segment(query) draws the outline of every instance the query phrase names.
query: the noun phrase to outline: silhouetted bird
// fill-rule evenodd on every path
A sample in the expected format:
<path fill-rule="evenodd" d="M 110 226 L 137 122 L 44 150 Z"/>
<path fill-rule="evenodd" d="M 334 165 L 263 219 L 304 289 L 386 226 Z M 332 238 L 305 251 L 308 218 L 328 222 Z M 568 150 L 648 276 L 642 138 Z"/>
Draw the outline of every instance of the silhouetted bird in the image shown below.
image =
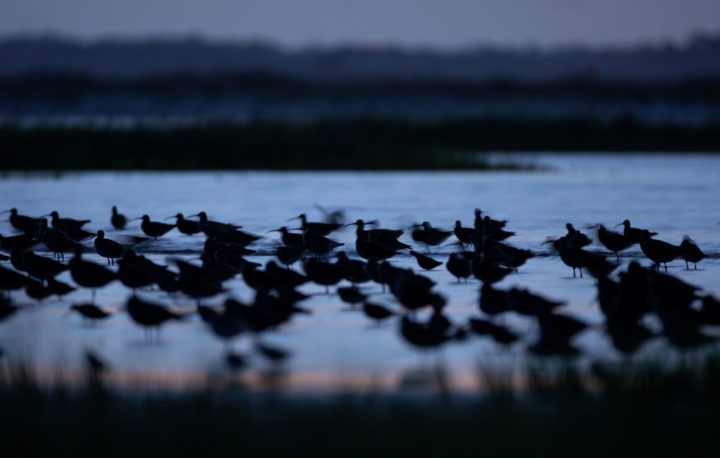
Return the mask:
<path fill-rule="evenodd" d="M 26 276 L 15 271 L 4 267 L 0 266 L 0 290 L 4 291 L 5 293 L 9 293 L 10 291 L 17 290 L 24 288 L 29 280 Z"/>
<path fill-rule="evenodd" d="M 366 302 L 362 306 L 363 313 L 369 318 L 379 323 L 395 315 L 395 312 L 382 305 Z"/>
<path fill-rule="evenodd" d="M 272 362 L 276 363 L 280 363 L 286 360 L 290 355 L 288 351 L 275 346 L 271 346 L 258 342 L 256 342 L 254 346 L 255 350 L 261 355 L 265 358 Z"/>
<path fill-rule="evenodd" d="M 425 270 L 431 270 L 437 267 L 442 265 L 443 263 L 434 259 L 430 257 L 419 253 L 411 249 L 410 254 L 416 259 L 418 266 Z"/>
<path fill-rule="evenodd" d="M 426 221 L 421 224 L 417 224 L 412 227 L 416 228 L 410 233 L 413 240 L 419 243 L 431 246 L 435 246 L 442 243 L 454 233 L 450 231 L 446 231 L 435 228 L 432 227 L 429 222 Z"/>
<path fill-rule="evenodd" d="M 476 251 L 479 247 L 484 260 L 510 268 L 517 272 L 519 267 L 525 264 L 530 259 L 535 256 L 530 250 L 517 248 L 502 242 L 487 240 L 483 246 L 476 245 Z"/>
<path fill-rule="evenodd" d="M 633 244 L 638 243 L 645 237 L 652 237 L 658 234 L 656 232 L 652 232 L 646 229 L 636 228 L 632 227 L 630 221 L 627 219 L 621 223 L 616 226 L 622 225 L 624 227 L 623 234 L 626 238 L 630 240 Z"/>
<path fill-rule="evenodd" d="M 529 347 L 531 352 L 541 355 L 575 355 L 578 351 L 570 344 L 570 340 L 588 327 L 585 323 L 569 316 L 553 313 L 543 314 L 538 316 L 538 322 L 540 330 L 539 338 L 537 342 Z"/>
<path fill-rule="evenodd" d="M 388 259 L 395 255 L 396 251 L 372 240 L 358 238 L 356 241 L 356 251 L 359 256 L 367 260 L 380 261 Z"/>
<path fill-rule="evenodd" d="M 498 343 L 502 345 L 511 345 L 519 339 L 519 336 L 506 328 L 483 319 L 471 318 L 468 323 L 471 331 L 480 336 L 489 336 Z"/>
<path fill-rule="evenodd" d="M 566 223 L 567 234 L 564 236 L 568 246 L 571 247 L 581 248 L 591 244 L 592 240 L 586 235 L 574 228 L 574 226 L 570 223 Z"/>
<path fill-rule="evenodd" d="M 98 230 L 95 237 L 94 245 L 97 253 L 108 260 L 108 265 L 114 264 L 114 260 L 122 257 L 126 249 L 118 242 L 105 238 L 105 234 L 103 230 Z"/>
<path fill-rule="evenodd" d="M 343 244 L 335 241 L 326 237 L 309 231 L 305 236 L 304 244 L 307 250 L 317 256 L 325 256 L 333 250 L 343 245 Z"/>
<path fill-rule="evenodd" d="M 278 229 L 270 230 L 269 232 L 281 232 L 281 240 L 284 245 L 289 246 L 304 246 L 304 233 L 294 233 L 290 232 L 287 228 L 283 226 Z"/>
<path fill-rule="evenodd" d="M 78 250 L 73 258 L 69 262 L 70 273 L 72 278 L 78 285 L 92 289 L 92 296 L 94 301 L 96 288 L 102 287 L 108 284 L 117 278 L 117 275 L 112 271 L 98 264 L 82 259 L 82 253 Z"/>
<path fill-rule="evenodd" d="M 404 230 L 397 230 L 377 228 L 366 230 L 365 225 L 371 223 L 367 223 L 361 219 L 358 220 L 345 226 L 346 227 L 354 225 L 357 226 L 356 236 L 372 240 L 381 243 L 388 241 L 396 240 L 403 234 Z"/>
<path fill-rule="evenodd" d="M 290 245 L 280 245 L 276 250 L 275 254 L 278 260 L 283 264 L 289 267 L 302 258 L 302 257 L 306 250 L 303 245 L 294 246 Z"/>
<path fill-rule="evenodd" d="M 340 298 L 346 303 L 353 305 L 363 302 L 367 299 L 367 295 L 366 295 L 361 292 L 355 287 L 343 287 L 337 288 L 337 292 Z"/>
<path fill-rule="evenodd" d="M 598 238 L 602 245 L 610 251 L 616 254 L 616 258 L 619 262 L 619 252 L 628 248 L 635 243 L 631 238 L 627 237 L 623 234 L 608 230 L 603 224 L 597 224 Z"/>
<path fill-rule="evenodd" d="M 364 283 L 370 280 L 370 277 L 367 268 L 367 264 L 361 260 L 351 259 L 343 252 L 337 253 L 337 265 L 342 269 L 344 278 L 353 284 Z"/>
<path fill-rule="evenodd" d="M 158 328 L 165 323 L 169 321 L 182 320 L 182 316 L 162 305 L 142 300 L 134 295 L 127 300 L 126 309 L 129 315 L 134 322 L 146 328 Z"/>
<path fill-rule="evenodd" d="M 192 220 L 185 219 L 182 213 L 177 213 L 176 215 L 166 218 L 166 220 L 175 217 L 176 221 L 175 227 L 176 226 L 180 232 L 186 235 L 193 235 L 202 232 L 202 227 L 200 222 Z"/>
<path fill-rule="evenodd" d="M 74 252 L 80 245 L 76 242 L 68 237 L 65 233 L 58 229 L 52 228 L 47 228 L 47 223 L 42 223 L 38 233 L 42 241 L 48 249 L 50 251 L 59 259 L 64 259 L 64 253 L 69 252 Z"/>
<path fill-rule="evenodd" d="M 511 308 L 519 314 L 527 316 L 539 316 L 548 314 L 558 307 L 564 305 L 564 302 L 550 300 L 540 295 L 531 293 L 526 289 L 512 288 L 508 291 L 507 298 L 508 302 Z"/>
<path fill-rule="evenodd" d="M 513 309 L 513 305 L 510 300 L 509 292 L 493 288 L 491 284 L 484 283 L 480 290 L 479 307 L 482 312 L 488 315 L 493 316 L 508 312 Z"/>
<path fill-rule="evenodd" d="M 106 309 L 100 307 L 93 303 L 82 303 L 80 304 L 75 304 L 71 305 L 70 309 L 76 312 L 86 319 L 92 321 L 103 320 L 111 316 L 112 312 Z"/>
<path fill-rule="evenodd" d="M 138 220 L 138 219 L 142 220 L 141 227 L 144 234 L 155 239 L 162 236 L 167 233 L 175 227 L 174 225 L 164 223 L 155 221 L 151 221 L 150 217 L 147 215 L 143 215 L 142 217 L 133 219 L 132 221 Z"/>
<path fill-rule="evenodd" d="M 49 297 L 53 295 L 52 291 L 44 285 L 44 282 L 39 281 L 30 279 L 28 283 L 25 288 L 25 292 L 27 296 L 40 302 Z"/>
<path fill-rule="evenodd" d="M 431 348 L 438 347 L 449 341 L 454 337 L 454 333 L 448 328 L 446 324 L 439 324 L 440 320 L 432 320 L 422 323 L 415 322 L 407 316 L 403 316 L 400 321 L 400 334 L 408 343 L 421 348 Z"/>
<path fill-rule="evenodd" d="M 56 276 L 62 272 L 68 270 L 68 266 L 52 259 L 37 255 L 30 250 L 28 250 L 23 253 L 22 262 L 24 269 L 33 277 L 42 280 L 46 280 Z"/>
<path fill-rule="evenodd" d="M 9 221 L 14 228 L 27 234 L 36 234 L 43 218 L 36 218 L 20 214 L 16 208 L 11 209 L 0 213 L 10 213 Z"/>
<path fill-rule="evenodd" d="M 34 238 L 35 233 L 23 233 L 23 234 L 12 236 L 4 236 L 0 235 L 0 248 L 10 253 L 13 249 L 19 249 L 23 251 L 28 249 L 40 242 Z"/>
<path fill-rule="evenodd" d="M 111 216 L 111 225 L 117 230 L 123 230 L 126 226 L 128 221 L 126 216 L 118 212 L 117 207 L 113 205 Z"/>
<path fill-rule="evenodd" d="M 473 244 L 478 234 L 476 230 L 472 228 L 467 228 L 463 227 L 461 221 L 457 220 L 454 227 L 453 232 L 462 245 Z"/>
<path fill-rule="evenodd" d="M 70 218 L 60 218 L 58 211 L 53 211 L 49 214 L 44 216 L 51 216 L 51 224 L 53 228 L 63 231 L 71 232 L 76 231 L 82 230 L 82 227 L 92 221 L 89 220 L 78 220 Z"/>
<path fill-rule="evenodd" d="M 67 295 L 76 289 L 71 286 L 63 282 L 59 281 L 54 278 L 50 278 L 46 280 L 47 288 L 51 291 L 54 296 L 61 297 Z"/>
<path fill-rule="evenodd" d="M 326 287 L 326 292 L 329 292 L 329 287 L 338 283 L 343 279 L 344 273 L 338 264 L 333 264 L 313 259 L 307 259 L 303 265 L 304 270 L 308 278 L 315 283 Z"/>
<path fill-rule="evenodd" d="M 681 248 L 677 246 L 664 241 L 653 239 L 647 234 L 642 237 L 640 243 L 641 249 L 648 258 L 655 263 L 657 269 L 659 269 L 661 264 L 664 266 L 667 272 L 667 263 L 672 261 L 681 255 Z"/>
<path fill-rule="evenodd" d="M 685 235 L 680 245 L 680 255 L 686 263 L 686 269 L 689 269 L 689 264 L 691 261 L 694 265 L 695 269 L 697 269 L 697 263 L 706 257 L 698 245 L 694 243 L 692 239 L 691 240 L 689 236 Z"/>
<path fill-rule="evenodd" d="M 514 272 L 514 269 L 508 268 L 494 264 L 480 256 L 476 256 L 471 263 L 473 276 L 484 283 L 494 284 L 503 280 L 508 275 Z"/>
<path fill-rule="evenodd" d="M 298 216 L 290 219 L 292 220 L 296 219 L 300 219 L 301 223 L 301 227 L 302 231 L 306 233 L 310 233 L 322 236 L 326 236 L 342 227 L 342 225 L 337 223 L 312 222 L 308 222 L 305 214 L 303 213 Z"/>
<path fill-rule="evenodd" d="M 495 220 L 486 215 L 484 217 L 480 209 L 475 209 L 474 214 L 474 227 L 477 231 L 482 229 L 492 231 L 503 229 L 506 225 L 508 221 L 502 220 Z"/>
<path fill-rule="evenodd" d="M 207 215 L 203 210 L 197 214 L 188 216 L 188 218 L 197 216 L 199 219 L 201 227 L 204 233 L 208 236 L 218 236 L 234 230 L 241 228 L 241 226 L 209 220 Z"/>
<path fill-rule="evenodd" d="M 446 263 L 447 270 L 457 279 L 458 283 L 463 279 L 466 279 L 472 275 L 472 264 L 473 254 L 469 252 L 459 252 L 450 254 Z"/>

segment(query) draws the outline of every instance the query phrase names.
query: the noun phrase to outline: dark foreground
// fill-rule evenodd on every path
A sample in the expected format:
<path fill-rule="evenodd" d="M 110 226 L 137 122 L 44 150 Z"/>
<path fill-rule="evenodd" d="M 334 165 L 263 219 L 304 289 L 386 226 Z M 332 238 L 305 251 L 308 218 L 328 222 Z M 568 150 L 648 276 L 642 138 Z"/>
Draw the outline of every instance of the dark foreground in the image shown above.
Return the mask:
<path fill-rule="evenodd" d="M 488 393 L 474 397 L 455 397 L 441 390 L 420 396 L 373 394 L 324 397 L 289 397 L 272 392 L 248 393 L 241 389 L 187 394 L 121 394 L 103 386 L 102 375 L 88 373 L 88 383 L 81 388 L 40 388 L 19 370 L 4 369 L 0 398 L 0 428 L 5 456 L 34 456 L 71 452 L 104 456 L 128 456 L 135 453 L 169 456 L 205 454 L 209 451 L 247 456 L 305 453 L 340 456 L 481 456 L 606 456 L 653 453 L 712 456 L 720 446 L 717 430 L 720 420 L 720 358 L 686 355 L 686 359 L 669 370 L 658 364 L 625 363 L 620 366 L 594 366 L 586 372 L 564 362 L 546 361 L 528 367 L 526 387 L 520 392 L 510 389 L 507 376 L 480 369 Z"/>

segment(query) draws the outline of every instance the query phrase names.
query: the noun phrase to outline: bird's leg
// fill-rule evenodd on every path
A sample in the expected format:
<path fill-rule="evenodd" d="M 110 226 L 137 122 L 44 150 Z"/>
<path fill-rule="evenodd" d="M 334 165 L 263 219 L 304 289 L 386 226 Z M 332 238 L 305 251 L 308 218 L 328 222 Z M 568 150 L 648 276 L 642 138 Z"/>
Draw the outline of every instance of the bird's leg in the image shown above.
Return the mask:
<path fill-rule="evenodd" d="M 583 271 L 582 267 L 579 268 L 580 276 L 582 279 L 583 277 Z"/>
<path fill-rule="evenodd" d="M 687 260 L 685 261 L 686 263 L 686 270 L 689 270 L 689 264 Z"/>

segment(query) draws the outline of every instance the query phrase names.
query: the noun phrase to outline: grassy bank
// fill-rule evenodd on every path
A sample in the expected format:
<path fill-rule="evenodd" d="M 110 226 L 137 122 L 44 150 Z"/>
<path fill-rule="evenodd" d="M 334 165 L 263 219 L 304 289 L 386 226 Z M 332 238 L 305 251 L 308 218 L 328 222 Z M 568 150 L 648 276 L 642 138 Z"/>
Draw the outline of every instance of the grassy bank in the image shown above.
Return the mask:
<path fill-rule="evenodd" d="M 652 125 L 625 120 L 608 123 L 590 120 L 506 119 L 462 119 L 428 122 L 387 119 L 346 119 L 304 123 L 256 122 L 241 124 L 210 124 L 162 129 L 152 128 L 116 129 L 82 127 L 76 128 L 47 127 L 30 129 L 7 126 L 0 128 L 0 169 L 5 170 L 199 170 L 220 169 L 301 170 L 414 170 L 516 168 L 514 164 L 489 164 L 476 152 L 493 151 L 720 151 L 720 126 Z"/>
<path fill-rule="evenodd" d="M 582 376 L 570 365 L 545 363 L 528 369 L 529 379 L 525 392 L 515 393 L 502 384 L 492 384 L 489 394 L 475 398 L 444 396 L 421 398 L 368 395 L 352 395 L 323 398 L 301 398 L 239 392 L 208 392 L 180 395 L 133 395 L 113 393 L 93 378 L 85 388 L 43 390 L 25 378 L 0 384 L 0 429 L 8 456 L 29 456 L 71 451 L 112 457 L 151 452 L 169 456 L 196 454 L 212 451 L 246 456 L 307 453 L 340 456 L 479 456 L 604 456 L 627 455 L 637 451 L 709 455 L 720 448 L 716 425 L 720 424 L 720 364 L 716 356 L 669 368 L 656 365 L 642 365 L 595 367 L 590 377 Z"/>

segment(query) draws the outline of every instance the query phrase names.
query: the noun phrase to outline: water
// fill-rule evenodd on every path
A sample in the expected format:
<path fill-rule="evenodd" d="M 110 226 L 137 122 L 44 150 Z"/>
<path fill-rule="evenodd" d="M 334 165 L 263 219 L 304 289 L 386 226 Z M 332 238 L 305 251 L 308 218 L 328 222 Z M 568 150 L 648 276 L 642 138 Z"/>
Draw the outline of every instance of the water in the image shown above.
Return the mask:
<path fill-rule="evenodd" d="M 628 217 L 635 225 L 659 232 L 659 238 L 677 243 L 687 233 L 712 257 L 702 262 L 698 271 L 685 271 L 682 260 L 670 264 L 671 272 L 715 294 L 720 294 L 719 268 L 720 238 L 720 156 L 714 155 L 572 155 L 512 156 L 515 160 L 532 162 L 544 168 L 542 172 L 335 173 L 208 172 L 204 173 L 94 173 L 51 175 L 11 175 L 0 180 L 0 208 L 18 207 L 23 214 L 40 215 L 56 209 L 61 215 L 93 219 L 90 229 L 109 228 L 109 209 L 113 205 L 132 218 L 147 213 L 155 220 L 179 212 L 190 214 L 204 209 L 213 219 L 235 222 L 258 234 L 287 223 L 288 218 L 305 211 L 313 220 L 321 217 L 314 205 L 345 209 L 348 219 L 379 219 L 384 227 L 403 227 L 426 220 L 440 227 L 450 227 L 457 218 L 471 226 L 473 209 L 480 208 L 494 217 L 508 219 L 517 236 L 509 240 L 518 246 L 546 253 L 542 242 L 550 235 L 563 235 L 566 221 L 577 226 L 599 222 L 611 227 Z M 78 316 L 67 313 L 68 303 L 90 300 L 90 291 L 78 291 L 60 300 L 30 307 L 0 325 L 0 344 L 9 360 L 29 363 L 39 378 L 50 381 L 60 378 L 72 381 L 80 377 L 83 349 L 92 349 L 103 356 L 112 367 L 112 381 L 120 387 L 202 387 L 241 383 L 252 388 L 278 384 L 288 390 L 307 391 L 389 389 L 423 386 L 434 381 L 438 366 L 447 374 L 450 386 L 458 391 L 477 389 L 477 364 L 522 365 L 525 357 L 524 344 L 532 340 L 533 323 L 520 317 L 507 317 L 506 324 L 519 331 L 529 331 L 524 343 L 505 351 L 486 340 L 474 338 L 431 354 L 415 351 L 400 339 L 394 322 L 377 327 L 318 286 L 302 287 L 303 292 L 318 294 L 304 304 L 314 312 L 311 316 L 298 316 L 287 326 L 263 336 L 266 342 L 290 350 L 294 356 L 279 369 L 250 352 L 250 340 L 244 336 L 234 344 L 237 351 L 250 355 L 249 369 L 230 376 L 222 363 L 223 347 L 196 317 L 164 328 L 159 342 L 148 344 L 122 311 L 97 326 L 87 326 Z M 567 302 L 566 311 L 597 325 L 602 321 L 595 304 L 592 279 L 571 279 L 571 271 L 554 255 L 535 258 L 497 286 L 518 285 Z M 457 322 L 481 313 L 477 310 L 478 282 L 459 286 L 443 267 L 427 274 L 439 283 L 437 289 L 449 298 L 448 315 Z M 170 256 L 185 256 L 202 246 L 202 237 L 186 237 L 174 231 L 162 239 L 145 245 L 146 254 L 160 263 Z M 580 336 L 575 343 L 592 358 L 617 358 L 610 345 L 595 329 Z M 99 291 L 98 304 L 120 308 L 129 294 L 120 284 L 113 284 Z M 655 357 L 667 354 L 668 346 L 662 339 L 648 343 L 639 356 Z M 277 241 L 272 234 L 257 244 L 258 259 L 264 262 Z M 227 283 L 233 295 L 247 300 L 252 294 L 240 279 Z M 375 302 L 394 305 L 390 295 L 381 295 L 379 286 L 364 285 Z M 352 253 L 354 236 L 349 229 L 336 237 Z M 170 303 L 159 291 L 144 291 L 142 297 Z M 441 260 L 455 248 L 447 244 L 432 252 Z M 171 303 L 190 310 L 193 302 L 179 297 Z M 402 266 L 412 266 L 413 258 L 401 257 L 395 262 Z M 622 259 L 642 258 L 636 247 Z M 139 226 L 135 222 L 125 233 L 140 234 Z M 1 222 L 0 232 L 8 234 L 10 225 Z M 212 304 L 222 302 L 222 296 L 206 302 Z M 29 302 L 18 293 L 15 300 Z"/>

